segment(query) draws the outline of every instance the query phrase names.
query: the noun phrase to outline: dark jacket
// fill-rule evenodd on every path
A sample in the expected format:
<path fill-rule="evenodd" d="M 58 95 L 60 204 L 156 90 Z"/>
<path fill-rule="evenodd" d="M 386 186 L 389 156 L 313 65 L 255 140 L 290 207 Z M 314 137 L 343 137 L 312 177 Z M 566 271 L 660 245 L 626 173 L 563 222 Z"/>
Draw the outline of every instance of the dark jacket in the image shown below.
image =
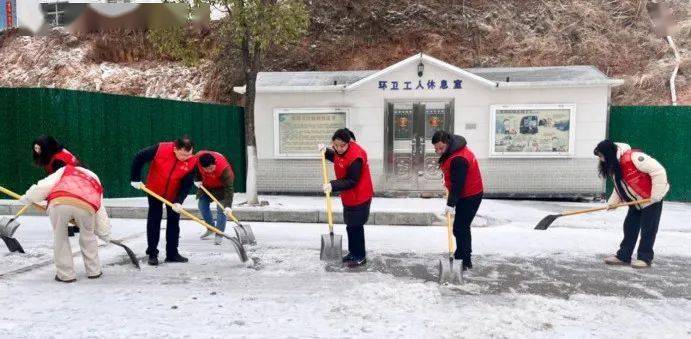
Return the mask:
<path fill-rule="evenodd" d="M 131 167 L 131 171 L 130 180 L 134 182 L 142 181 L 141 172 L 145 164 L 151 162 L 154 158 L 158 149 L 158 144 L 140 150 L 137 154 L 136 154 Z M 193 172 L 183 178 L 177 197 L 171 202 L 183 204 L 182 203 L 189 193 L 190 189 L 193 185 L 193 181 L 194 177 Z"/>
<path fill-rule="evenodd" d="M 450 165 L 451 187 L 447 200 L 447 205 L 453 207 L 457 204 L 460 193 L 465 185 L 469 164 L 463 157 L 457 157 L 452 160 Z M 467 142 L 464 137 L 457 135 L 453 135 L 453 136 L 446 151 L 441 156 L 439 160 L 440 165 L 455 152 L 467 146 Z"/>

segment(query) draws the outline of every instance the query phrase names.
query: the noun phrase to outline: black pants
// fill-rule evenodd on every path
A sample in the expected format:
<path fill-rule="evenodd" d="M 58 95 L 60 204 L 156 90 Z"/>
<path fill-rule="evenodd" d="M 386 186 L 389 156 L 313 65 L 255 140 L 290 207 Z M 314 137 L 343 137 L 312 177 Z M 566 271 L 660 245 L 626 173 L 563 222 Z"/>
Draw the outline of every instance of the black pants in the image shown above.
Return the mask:
<path fill-rule="evenodd" d="M 467 260 L 471 258 L 472 248 L 472 242 L 470 226 L 478 210 L 481 203 L 483 194 L 481 193 L 471 197 L 459 199 L 456 205 L 456 212 L 453 227 L 453 233 L 456 239 L 456 250 L 454 254 L 455 259 L 463 259 Z"/>
<path fill-rule="evenodd" d="M 616 255 L 620 260 L 629 263 L 640 232 L 640 240 L 637 253 L 637 259 L 642 260 L 648 263 L 652 262 L 654 254 L 653 247 L 658 229 L 660 219 L 662 210 L 662 200 L 660 202 L 650 205 L 640 211 L 634 207 L 629 207 L 629 209 L 623 225 L 624 234 L 624 238 L 620 244 L 620 248 Z"/>
<path fill-rule="evenodd" d="M 354 207 L 343 206 L 343 210 L 344 222 L 345 222 L 348 239 L 348 249 L 350 254 L 356 258 L 362 258 L 366 257 L 365 243 L 364 224 L 368 221 L 370 210 L 371 200 L 365 203 Z"/>
<path fill-rule="evenodd" d="M 157 249 L 160 237 L 162 214 L 162 203 L 149 195 L 148 200 L 149 207 L 147 219 L 147 236 L 148 246 L 146 252 L 149 255 L 157 256 L 159 251 Z M 170 256 L 178 254 L 178 247 L 180 230 L 179 225 L 180 215 L 172 210 L 170 207 L 166 206 L 167 219 L 166 230 L 166 255 Z"/>

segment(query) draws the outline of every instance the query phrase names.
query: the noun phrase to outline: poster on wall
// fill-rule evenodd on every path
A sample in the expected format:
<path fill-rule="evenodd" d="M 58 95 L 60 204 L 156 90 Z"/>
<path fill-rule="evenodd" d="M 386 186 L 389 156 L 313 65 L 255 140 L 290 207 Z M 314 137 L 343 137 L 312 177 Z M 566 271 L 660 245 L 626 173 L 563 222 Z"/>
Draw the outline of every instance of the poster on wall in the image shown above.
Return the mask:
<path fill-rule="evenodd" d="M 492 121 L 490 155 L 494 157 L 568 157 L 574 155 L 574 139 L 575 105 L 559 104 L 561 105 L 498 105 L 491 108 Z"/>
<path fill-rule="evenodd" d="M 346 127 L 346 111 L 339 109 L 279 109 L 275 111 L 275 139 L 275 152 L 278 157 L 317 157 L 316 145 L 320 143 L 324 143 L 328 145 L 334 132 L 338 129 Z"/>
<path fill-rule="evenodd" d="M 0 30 L 8 28 L 17 27 L 17 21 L 16 0 L 0 0 Z"/>

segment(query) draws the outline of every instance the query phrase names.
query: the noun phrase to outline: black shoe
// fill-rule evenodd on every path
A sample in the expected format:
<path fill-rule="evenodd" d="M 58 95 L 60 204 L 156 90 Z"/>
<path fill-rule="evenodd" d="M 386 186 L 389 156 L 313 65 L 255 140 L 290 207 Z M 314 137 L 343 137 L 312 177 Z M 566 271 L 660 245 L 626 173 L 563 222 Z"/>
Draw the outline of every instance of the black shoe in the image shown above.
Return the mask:
<path fill-rule="evenodd" d="M 347 262 L 347 267 L 352 268 L 353 268 L 365 265 L 367 261 L 366 262 L 366 257 L 362 257 L 364 258 L 354 258 L 350 261 Z"/>
<path fill-rule="evenodd" d="M 56 274 L 54 278 L 54 279 L 59 282 L 67 283 L 71 283 L 76 282 L 76 278 L 67 280 L 64 280 L 60 279 Z"/>
<path fill-rule="evenodd" d="M 150 255 L 148 260 L 148 264 L 152 266 L 157 266 L 159 263 L 158 257 L 156 256 Z"/>
<path fill-rule="evenodd" d="M 345 263 L 349 261 L 353 261 L 354 259 L 353 255 L 349 253 L 350 254 L 348 254 L 342 258 L 342 262 Z"/>
<path fill-rule="evenodd" d="M 179 254 L 174 254 L 176 255 L 167 256 L 165 260 L 165 262 L 171 263 L 175 262 L 180 263 L 185 263 L 189 261 L 188 258 L 184 257 Z"/>
<path fill-rule="evenodd" d="M 96 279 L 100 278 L 103 274 L 103 272 L 102 272 L 97 275 L 92 276 L 88 276 L 88 279 Z"/>
<path fill-rule="evenodd" d="M 473 267 L 471 260 L 472 259 L 466 259 L 462 260 L 462 270 L 465 271 L 472 269 Z"/>

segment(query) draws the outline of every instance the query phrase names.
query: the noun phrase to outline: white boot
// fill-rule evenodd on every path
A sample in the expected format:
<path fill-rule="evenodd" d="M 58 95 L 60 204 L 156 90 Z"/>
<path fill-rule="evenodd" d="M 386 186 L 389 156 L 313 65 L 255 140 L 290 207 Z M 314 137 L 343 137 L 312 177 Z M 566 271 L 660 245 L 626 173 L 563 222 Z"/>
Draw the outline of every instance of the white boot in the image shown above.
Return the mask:
<path fill-rule="evenodd" d="M 642 260 L 636 260 L 631 263 L 631 267 L 633 268 L 640 269 L 650 268 L 652 266 L 646 262 Z"/>
<path fill-rule="evenodd" d="M 208 229 L 205 233 L 200 236 L 200 239 L 204 240 L 205 239 L 209 237 L 213 233 L 209 230 Z"/>
<path fill-rule="evenodd" d="M 214 240 L 214 244 L 216 245 L 220 245 L 222 242 L 223 237 L 217 234 L 216 233 Z"/>
<path fill-rule="evenodd" d="M 615 256 L 609 256 L 604 259 L 604 262 L 609 265 L 626 265 L 627 263 L 621 260 Z"/>

